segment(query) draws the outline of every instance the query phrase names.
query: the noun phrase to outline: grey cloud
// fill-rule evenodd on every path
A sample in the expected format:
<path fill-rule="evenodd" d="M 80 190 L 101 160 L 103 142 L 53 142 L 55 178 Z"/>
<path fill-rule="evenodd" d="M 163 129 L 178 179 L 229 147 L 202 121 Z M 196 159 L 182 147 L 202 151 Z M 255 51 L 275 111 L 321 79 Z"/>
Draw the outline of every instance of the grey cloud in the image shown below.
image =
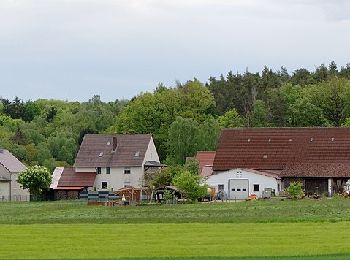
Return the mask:
<path fill-rule="evenodd" d="M 260 71 L 265 64 L 277 69 L 283 65 L 292 70 L 302 66 L 312 69 L 317 65 L 335 60 L 338 64 L 345 64 L 350 60 L 347 56 L 350 37 L 344 34 L 349 27 L 350 23 L 345 17 L 349 8 L 347 1 L 238 0 L 60 0 L 0 0 L 0 19 L 7 22 L 0 23 L 0 95 L 10 97 L 18 95 L 24 98 L 35 98 L 39 97 L 83 100 L 88 98 L 93 94 L 98 94 L 109 100 L 122 97 L 131 97 L 142 91 L 152 90 L 160 81 L 170 85 L 176 80 L 184 81 L 196 77 L 205 82 L 209 76 L 214 76 L 230 71 L 244 71 L 246 67 L 253 71 Z"/>

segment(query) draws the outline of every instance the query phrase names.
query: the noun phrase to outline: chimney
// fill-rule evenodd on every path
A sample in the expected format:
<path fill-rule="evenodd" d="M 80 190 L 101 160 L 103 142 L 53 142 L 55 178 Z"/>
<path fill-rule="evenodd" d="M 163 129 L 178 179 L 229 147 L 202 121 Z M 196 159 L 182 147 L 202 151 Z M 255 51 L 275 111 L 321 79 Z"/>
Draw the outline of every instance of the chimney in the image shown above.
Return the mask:
<path fill-rule="evenodd" d="M 113 138 L 113 142 L 112 140 L 113 144 L 112 152 L 115 152 L 117 148 L 118 144 L 117 142 L 117 138 L 115 135 Z"/>

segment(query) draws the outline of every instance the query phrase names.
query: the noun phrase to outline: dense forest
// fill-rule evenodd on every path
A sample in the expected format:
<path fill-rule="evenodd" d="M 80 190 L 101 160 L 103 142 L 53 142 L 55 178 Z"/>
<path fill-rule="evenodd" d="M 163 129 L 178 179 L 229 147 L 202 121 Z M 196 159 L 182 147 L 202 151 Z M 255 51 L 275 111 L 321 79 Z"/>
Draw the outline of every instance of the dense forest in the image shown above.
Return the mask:
<path fill-rule="evenodd" d="M 211 77 L 205 85 L 196 79 L 190 80 L 183 84 L 177 83 L 175 87 L 168 87 L 161 84 L 151 93 L 143 93 L 129 100 L 117 100 L 113 102 L 102 102 L 97 94 L 85 103 L 54 100 L 24 101 L 16 97 L 13 101 L 2 98 L 0 104 L 0 147 L 8 149 L 21 160 L 30 165 L 41 164 L 52 170 L 56 166 L 72 165 L 80 143 L 85 133 L 152 133 L 162 161 L 169 164 L 182 164 L 187 156 L 193 156 L 197 150 L 215 150 L 218 135 L 221 128 L 236 127 L 300 127 L 315 126 L 319 127 L 336 126 L 350 126 L 350 64 L 340 68 L 332 61 L 328 66 L 322 65 L 311 71 L 299 69 L 290 74 L 283 66 L 278 72 L 265 67 L 261 73 L 236 73 L 230 72 L 217 78 Z"/>

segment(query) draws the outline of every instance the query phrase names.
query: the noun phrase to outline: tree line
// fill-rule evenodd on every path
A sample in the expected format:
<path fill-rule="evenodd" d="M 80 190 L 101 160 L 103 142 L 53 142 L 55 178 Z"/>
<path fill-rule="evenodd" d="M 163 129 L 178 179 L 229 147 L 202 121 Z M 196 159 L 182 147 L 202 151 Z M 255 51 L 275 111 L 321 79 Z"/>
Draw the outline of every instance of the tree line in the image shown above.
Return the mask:
<path fill-rule="evenodd" d="M 8 149 L 16 156 L 28 165 L 42 165 L 52 169 L 57 166 L 72 165 L 83 136 L 87 133 L 152 133 L 162 161 L 170 165 L 184 164 L 186 158 L 192 156 L 199 150 L 215 150 L 220 129 L 234 127 L 302 127 L 315 126 L 319 127 L 342 126 L 350 126 L 350 64 L 340 68 L 332 61 L 328 66 L 322 65 L 311 71 L 302 68 L 290 73 L 283 67 L 276 71 L 265 67 L 261 73 L 236 73 L 230 72 L 217 78 L 211 76 L 207 82 L 203 83 L 195 79 L 169 87 L 159 84 L 152 93 L 142 93 L 130 100 L 117 100 L 113 102 L 103 102 L 98 95 L 85 102 L 74 102 L 54 100 L 23 101 L 16 97 L 13 101 L 2 98 L 0 104 L 0 147 Z"/>

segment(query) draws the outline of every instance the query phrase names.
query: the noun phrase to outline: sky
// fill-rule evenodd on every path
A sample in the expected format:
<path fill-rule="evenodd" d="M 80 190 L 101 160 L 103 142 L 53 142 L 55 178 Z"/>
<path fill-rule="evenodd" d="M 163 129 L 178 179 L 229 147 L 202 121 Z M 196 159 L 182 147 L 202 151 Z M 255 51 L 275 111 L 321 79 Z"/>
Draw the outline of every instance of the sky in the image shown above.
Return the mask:
<path fill-rule="evenodd" d="M 217 77 L 228 72 L 261 71 L 265 65 L 276 70 L 285 65 L 289 72 L 301 67 L 313 70 L 322 63 L 327 64 L 334 60 L 339 66 L 350 62 L 350 1 L 345 0 L 166 0 L 0 0 L 0 97 L 12 99 L 17 96 L 25 100 L 42 98 L 85 101 L 97 93 L 105 102 L 117 99 L 128 99 L 142 92 L 152 91 L 160 83 L 170 86 L 175 85 L 175 81 L 185 82 L 195 77 L 205 83 L 210 76 Z"/>

